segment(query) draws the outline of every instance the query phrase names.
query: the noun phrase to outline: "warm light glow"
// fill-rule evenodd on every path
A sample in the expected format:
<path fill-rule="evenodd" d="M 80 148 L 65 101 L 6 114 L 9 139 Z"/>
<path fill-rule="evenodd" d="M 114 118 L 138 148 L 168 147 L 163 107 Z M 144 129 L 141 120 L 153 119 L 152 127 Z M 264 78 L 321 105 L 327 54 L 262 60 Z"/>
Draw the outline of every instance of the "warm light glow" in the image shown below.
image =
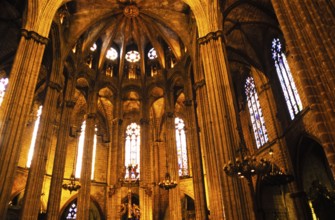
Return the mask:
<path fill-rule="evenodd" d="M 95 128 L 94 140 L 93 147 L 92 163 L 91 179 L 92 181 L 94 178 L 95 164 L 96 154 L 97 138 L 97 134 L 96 136 L 97 130 L 97 128 Z"/>
<path fill-rule="evenodd" d="M 106 58 L 110 60 L 116 60 L 118 56 L 118 55 L 117 51 L 113 48 L 112 47 L 107 51 L 106 56 Z"/>
<path fill-rule="evenodd" d="M 129 62 L 130 62 L 134 63 L 139 61 L 140 59 L 140 55 L 138 51 L 134 51 L 135 50 L 131 51 L 128 51 L 126 54 L 125 59 Z"/>
<path fill-rule="evenodd" d="M 73 49 L 72 47 L 72 52 L 75 53 L 76 53 L 76 49 L 77 45 L 74 45 Z"/>
<path fill-rule="evenodd" d="M 97 48 L 97 46 L 95 42 L 90 48 L 90 49 L 93 53 Z"/>
<path fill-rule="evenodd" d="M 76 164 L 75 176 L 76 178 L 80 178 L 81 172 L 82 162 L 83 152 L 85 137 L 86 121 L 84 121 L 81 127 L 81 134 L 79 138 L 78 148 Z"/>
<path fill-rule="evenodd" d="M 277 73 L 282 89 L 285 99 L 290 115 L 291 119 L 293 120 L 298 113 L 303 109 L 302 103 L 295 84 L 293 78 L 292 74 L 288 65 L 286 57 L 283 51 L 282 52 L 282 47 L 281 43 L 278 38 L 277 38 L 272 41 L 272 57 L 275 63 L 275 65 Z"/>
<path fill-rule="evenodd" d="M 140 173 L 140 126 L 135 123 L 131 123 L 131 124 L 127 126 L 126 134 L 125 153 L 125 167 L 128 167 L 130 164 L 133 168 L 137 166 L 136 172 Z M 128 169 L 126 169 L 126 173 L 125 178 L 127 179 L 129 176 Z M 136 175 L 133 173 L 131 173 L 130 177 L 135 179 Z"/>
<path fill-rule="evenodd" d="M 81 134 L 79 138 L 78 148 L 76 164 L 75 176 L 76 178 L 80 178 L 81 174 L 82 160 L 84 147 L 85 141 L 85 137 L 86 121 L 84 121 L 81 127 Z M 93 143 L 92 165 L 91 176 L 91 180 L 95 179 L 94 178 L 95 165 L 96 155 L 97 138 L 96 131 L 97 133 L 97 128 L 95 128 L 95 133 Z"/>
<path fill-rule="evenodd" d="M 40 117 L 42 113 L 42 106 L 40 106 L 37 112 L 37 118 L 35 122 L 34 129 L 33 133 L 29 150 L 28 155 L 28 159 L 26 165 L 29 169 L 30 168 L 32 159 L 33 157 L 35 144 L 36 142 L 37 134 L 39 126 L 40 121 Z"/>
<path fill-rule="evenodd" d="M 7 89 L 8 82 L 8 78 L 3 78 L 1 79 L 0 80 L 0 106 L 1 106 L 5 93 L 6 87 Z"/>
<path fill-rule="evenodd" d="M 183 120 L 177 117 L 176 119 L 175 117 L 175 126 L 176 138 L 177 154 L 178 160 L 179 176 L 185 176 L 189 175 L 188 168 L 188 159 L 187 150 L 185 130 L 185 125 Z"/>

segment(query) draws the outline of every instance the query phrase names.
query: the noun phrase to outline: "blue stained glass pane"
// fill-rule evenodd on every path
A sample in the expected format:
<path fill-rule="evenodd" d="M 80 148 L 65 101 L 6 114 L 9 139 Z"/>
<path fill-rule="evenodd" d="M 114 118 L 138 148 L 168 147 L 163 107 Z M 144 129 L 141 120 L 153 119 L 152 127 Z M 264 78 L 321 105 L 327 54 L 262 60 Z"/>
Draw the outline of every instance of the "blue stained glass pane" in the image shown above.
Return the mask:
<path fill-rule="evenodd" d="M 250 116 L 251 121 L 255 139 L 257 148 L 261 147 L 263 145 L 268 141 L 267 130 L 266 131 L 265 123 L 260 105 L 258 100 L 258 96 L 256 91 L 254 81 L 252 77 L 248 77 L 246 81 L 245 87 L 245 91 L 247 98 L 248 105 Z"/>

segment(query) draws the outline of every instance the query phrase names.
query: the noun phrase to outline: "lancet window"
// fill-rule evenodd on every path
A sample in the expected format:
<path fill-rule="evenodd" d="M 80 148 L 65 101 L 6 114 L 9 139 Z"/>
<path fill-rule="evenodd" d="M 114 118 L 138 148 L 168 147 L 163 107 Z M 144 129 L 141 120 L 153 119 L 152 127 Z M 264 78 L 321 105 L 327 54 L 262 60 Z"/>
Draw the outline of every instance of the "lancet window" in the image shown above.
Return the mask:
<path fill-rule="evenodd" d="M 285 99 L 289 112 L 291 119 L 293 120 L 298 113 L 302 110 L 303 106 L 295 84 L 285 55 L 283 51 L 282 50 L 282 46 L 280 40 L 276 37 L 272 42 L 272 57 L 274 61 L 276 70 L 281 86 Z"/>
<path fill-rule="evenodd" d="M 176 142 L 177 152 L 178 162 L 179 172 L 179 176 L 187 176 L 189 175 L 188 162 L 187 148 L 186 141 L 185 129 L 185 125 L 184 121 L 180 118 L 176 117 L 178 118 L 175 118 L 175 124 Z"/>
<path fill-rule="evenodd" d="M 252 77 L 248 77 L 246 80 L 245 87 L 245 91 L 247 98 L 248 107 L 253 130 L 257 148 L 258 148 L 262 146 L 267 142 L 268 142 L 268 137 L 264 119 L 261 107 L 259 102 L 258 95 L 256 90 L 254 81 Z"/>
<path fill-rule="evenodd" d="M 135 123 L 131 123 L 131 124 L 127 126 L 125 142 L 125 162 L 126 172 L 125 177 L 127 180 L 130 176 L 131 179 L 137 179 L 139 178 L 140 170 L 140 127 L 139 125 Z M 129 175 L 129 169 L 131 173 Z M 127 168 L 131 167 L 131 169 Z"/>

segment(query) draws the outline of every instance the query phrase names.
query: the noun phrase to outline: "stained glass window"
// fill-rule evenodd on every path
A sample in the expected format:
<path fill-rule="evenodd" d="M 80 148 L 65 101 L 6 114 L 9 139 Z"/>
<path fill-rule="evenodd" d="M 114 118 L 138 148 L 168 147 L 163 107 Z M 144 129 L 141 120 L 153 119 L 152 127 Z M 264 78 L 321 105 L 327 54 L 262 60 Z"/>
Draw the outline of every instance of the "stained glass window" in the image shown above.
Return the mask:
<path fill-rule="evenodd" d="M 0 106 L 1 106 L 5 93 L 6 88 L 8 84 L 8 78 L 4 78 L 0 79 Z"/>
<path fill-rule="evenodd" d="M 127 126 L 126 134 L 125 149 L 125 166 L 127 167 L 131 166 L 137 169 L 132 169 L 130 175 L 130 179 L 135 179 L 139 178 L 140 168 L 140 126 L 135 123 L 131 123 L 131 124 Z M 128 169 L 126 169 L 126 173 L 125 178 L 128 179 L 129 175 Z"/>
<path fill-rule="evenodd" d="M 35 122 L 34 127 L 33 133 L 29 150 L 28 155 L 28 159 L 26 165 L 29 168 L 31 166 L 31 162 L 33 157 L 34 151 L 37 135 L 38 130 L 40 121 L 40 117 L 42 113 L 42 106 L 40 106 L 37 112 L 37 118 Z"/>
<path fill-rule="evenodd" d="M 246 93 L 250 117 L 255 138 L 257 147 L 258 148 L 264 145 L 268 140 L 267 131 L 265 126 L 265 122 L 263 116 L 261 107 L 258 98 L 257 92 L 255 88 L 255 84 L 253 78 L 249 76 L 246 80 L 245 89 L 245 93 Z"/>
<path fill-rule="evenodd" d="M 132 50 L 134 51 L 128 51 L 126 54 L 125 59 L 129 62 L 134 63 L 139 61 L 140 59 L 140 55 L 138 51 Z"/>
<path fill-rule="evenodd" d="M 106 58 L 110 60 L 116 60 L 118 56 L 118 52 L 113 48 L 112 47 L 107 51 L 106 56 Z"/>
<path fill-rule="evenodd" d="M 83 153 L 85 140 L 85 132 L 86 126 L 86 122 L 85 120 L 82 124 L 81 129 L 81 133 L 79 139 L 77 156 L 76 163 L 75 177 L 78 178 L 80 178 L 81 174 L 82 162 Z M 95 159 L 96 155 L 96 151 L 97 137 L 95 133 L 94 138 L 93 146 L 92 165 L 91 178 L 93 181 L 94 177 Z M 96 127 L 95 130 L 96 131 L 97 131 Z"/>
<path fill-rule="evenodd" d="M 179 176 L 187 176 L 189 175 L 188 164 L 187 146 L 186 144 L 185 125 L 183 120 L 177 117 L 176 119 L 175 117 L 175 124 L 176 140 L 177 152 L 178 162 L 179 172 Z"/>
<path fill-rule="evenodd" d="M 280 40 L 276 37 L 272 42 L 272 57 L 275 63 L 275 66 L 276 70 L 281 86 L 285 99 L 290 115 L 291 119 L 293 120 L 298 113 L 302 110 L 303 106 L 295 84 L 289 67 L 287 61 L 286 57 L 283 51 L 282 50 L 282 46 Z"/>
<path fill-rule="evenodd" d="M 93 43 L 93 44 L 90 48 L 90 49 L 93 53 L 97 48 L 97 44 L 95 43 Z"/>
<path fill-rule="evenodd" d="M 66 216 L 66 220 L 67 219 L 73 220 L 76 219 L 77 209 L 77 204 L 74 202 L 73 202 L 68 209 Z"/>
<path fill-rule="evenodd" d="M 151 61 L 152 60 L 157 58 L 157 53 L 155 49 L 153 48 L 151 48 L 148 53 L 148 57 Z"/>

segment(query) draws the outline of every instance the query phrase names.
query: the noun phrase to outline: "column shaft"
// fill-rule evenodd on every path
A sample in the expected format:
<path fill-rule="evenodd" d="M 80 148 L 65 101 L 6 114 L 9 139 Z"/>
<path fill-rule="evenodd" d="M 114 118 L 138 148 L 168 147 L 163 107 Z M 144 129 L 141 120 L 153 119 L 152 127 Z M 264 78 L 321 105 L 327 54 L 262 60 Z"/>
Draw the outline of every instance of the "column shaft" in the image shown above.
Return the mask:
<path fill-rule="evenodd" d="M 298 89 L 301 88 L 304 104 L 308 105 L 313 109 L 312 116 L 315 123 L 314 126 L 318 128 L 319 137 L 323 146 L 333 174 L 335 176 L 335 156 L 334 141 L 335 137 L 334 108 L 335 103 L 334 92 L 335 85 L 334 68 L 335 70 L 333 59 L 335 50 L 329 49 L 335 47 L 331 40 L 331 35 L 335 32 L 325 24 L 321 19 L 327 19 L 327 15 L 316 13 L 315 9 L 311 10 L 311 6 L 305 4 L 316 4 L 308 0 L 302 2 L 298 1 L 293 2 L 284 0 L 277 1 L 271 0 L 281 28 L 285 37 L 287 45 L 287 49 L 290 53 L 291 59 L 288 59 L 293 76 L 297 76 L 295 80 L 299 79 Z M 330 11 L 326 9 L 325 13 L 332 17 Z M 320 7 L 328 7 L 324 4 L 321 4 Z"/>
<path fill-rule="evenodd" d="M 141 144 L 140 149 L 141 147 L 140 156 L 141 160 L 140 161 L 141 167 L 140 165 L 141 170 L 140 177 L 140 191 L 139 189 L 140 196 L 140 200 L 141 218 L 150 220 L 153 218 L 152 196 L 151 198 L 152 190 L 152 170 L 153 166 L 152 161 L 152 151 L 151 144 L 149 139 L 150 135 L 149 125 L 149 121 L 147 118 L 147 114 L 141 120 Z M 145 115 L 149 111 L 143 111 Z"/>
<path fill-rule="evenodd" d="M 45 45 L 32 38 L 21 37 L 21 38 L 10 76 L 10 81 L 2 105 L 3 107 L 0 113 L 0 132 L 1 136 L 0 145 L 0 216 L 6 216 L 9 201 L 15 173 L 21 149 L 21 144 L 22 134 L 26 125 L 36 86 Z"/>
<path fill-rule="evenodd" d="M 194 201 L 195 205 L 196 219 L 203 220 L 208 219 L 207 214 L 207 208 L 205 192 L 203 176 L 203 171 L 201 155 L 197 131 L 198 131 L 198 126 L 196 122 L 196 118 L 195 115 L 193 102 L 189 99 L 185 104 L 187 107 L 186 112 L 187 110 L 187 116 L 186 120 L 187 120 L 189 125 L 188 130 L 186 137 L 187 137 L 187 142 L 189 146 L 189 151 L 188 151 L 191 156 L 192 174 L 194 190 Z"/>
<path fill-rule="evenodd" d="M 56 111 L 57 105 L 57 100 L 61 87 L 60 85 L 55 86 L 55 83 L 50 82 L 47 91 L 43 105 L 41 120 L 38 130 L 34 151 L 34 153 L 31 165 L 29 172 L 27 183 L 25 190 L 23 208 L 21 213 L 22 219 L 32 219 L 34 220 L 38 218 L 39 208 L 40 208 L 41 192 L 43 184 L 45 172 L 46 172 L 46 164 L 48 157 L 48 153 L 51 146 L 51 137 L 53 129 L 53 125 L 54 117 Z"/>
<path fill-rule="evenodd" d="M 78 202 L 78 206 L 77 219 L 89 220 L 90 198 L 91 182 L 92 162 L 93 148 L 95 129 L 96 107 L 96 95 L 92 90 L 90 95 L 89 93 L 88 104 L 88 112 L 86 120 L 85 139 L 83 154 L 80 180 L 81 188 L 79 191 Z"/>
<path fill-rule="evenodd" d="M 49 193 L 47 217 L 48 220 L 58 220 L 60 208 L 62 189 L 63 180 L 64 176 L 68 142 L 70 130 L 70 121 L 71 113 L 75 104 L 75 102 L 71 100 L 75 87 L 76 80 L 69 78 L 66 87 L 65 101 L 63 105 L 61 115 L 59 129 L 57 137 L 57 142 L 55 152 L 51 183 Z"/>
<path fill-rule="evenodd" d="M 177 181 L 179 185 L 178 162 L 176 144 L 175 131 L 175 127 L 174 116 L 172 112 L 168 112 L 167 114 L 166 121 L 166 126 L 167 136 L 166 134 L 167 139 L 165 145 L 166 143 L 166 154 L 168 166 L 168 171 L 172 179 Z M 171 220 L 178 220 L 182 219 L 181 206 L 181 200 L 179 186 L 177 185 L 178 186 L 174 188 L 169 190 L 169 215 Z"/>
<path fill-rule="evenodd" d="M 229 177 L 225 175 L 222 168 L 224 164 L 234 157 L 240 141 L 238 135 L 235 108 L 235 102 L 233 98 L 233 90 L 231 80 L 228 69 L 226 55 L 222 39 L 222 33 L 219 31 L 214 33 L 210 33 L 203 38 L 199 39 L 200 47 L 200 53 L 203 65 L 206 84 L 205 88 L 200 88 L 199 97 L 201 101 L 199 106 L 202 113 L 202 124 L 204 131 L 206 152 L 208 167 L 208 179 L 210 190 L 214 189 L 210 194 L 211 211 L 210 218 L 219 219 L 225 218 L 228 219 L 243 219 L 247 214 L 243 205 L 245 202 L 242 198 L 243 191 L 239 180 Z"/>

